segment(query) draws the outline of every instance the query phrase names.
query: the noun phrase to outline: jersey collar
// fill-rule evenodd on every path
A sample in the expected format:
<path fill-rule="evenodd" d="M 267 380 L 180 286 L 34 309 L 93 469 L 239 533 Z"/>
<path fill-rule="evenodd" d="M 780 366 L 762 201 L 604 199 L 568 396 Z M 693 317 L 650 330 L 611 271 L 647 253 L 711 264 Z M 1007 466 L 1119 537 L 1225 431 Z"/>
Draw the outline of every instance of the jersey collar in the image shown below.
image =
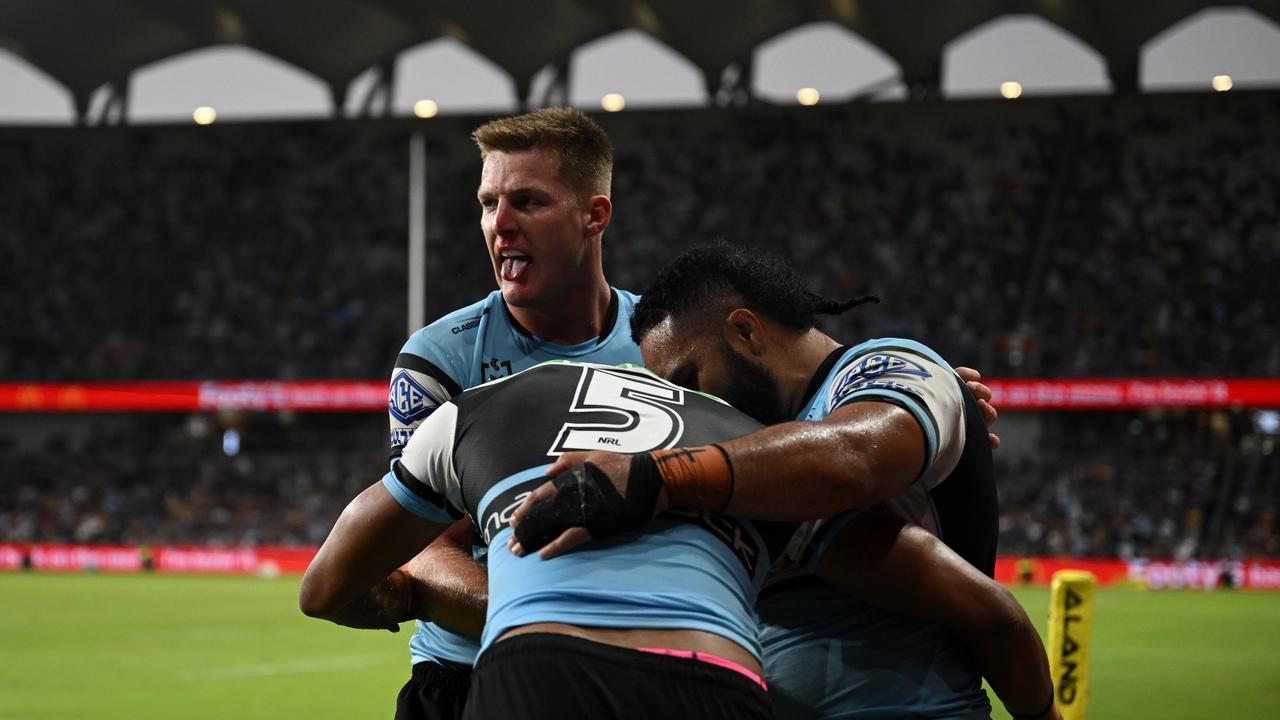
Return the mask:
<path fill-rule="evenodd" d="M 822 386 L 832 369 L 842 356 L 849 350 L 850 346 L 841 345 L 831 352 L 820 365 L 813 376 L 804 394 L 806 400 L 801 409 L 807 408 L 812 404 L 814 396 Z"/>
<path fill-rule="evenodd" d="M 619 310 L 619 298 L 616 289 L 610 287 L 611 299 L 601 331 L 595 342 L 596 347 L 602 344 L 610 337 L 616 323 Z M 545 342 L 523 327 L 511 312 L 504 299 L 502 299 L 502 306 L 513 328 L 521 335 L 533 342 L 541 343 Z"/>

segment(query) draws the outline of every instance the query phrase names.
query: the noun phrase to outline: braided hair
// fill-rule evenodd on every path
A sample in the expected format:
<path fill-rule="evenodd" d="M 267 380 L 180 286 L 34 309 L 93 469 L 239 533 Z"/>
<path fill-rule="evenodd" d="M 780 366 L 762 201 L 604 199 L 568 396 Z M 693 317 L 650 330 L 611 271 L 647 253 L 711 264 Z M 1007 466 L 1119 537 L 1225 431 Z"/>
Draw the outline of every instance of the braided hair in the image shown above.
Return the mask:
<path fill-rule="evenodd" d="M 635 308 L 631 323 L 633 339 L 638 343 L 657 325 L 669 317 L 679 316 L 715 300 L 726 302 L 739 301 L 752 310 L 790 329 L 801 332 L 815 327 L 816 315 L 839 315 L 862 304 L 880 301 L 876 296 L 863 296 L 844 301 L 833 300 L 813 292 L 804 278 L 794 267 L 775 255 L 718 241 L 686 251 L 658 273 Z"/>

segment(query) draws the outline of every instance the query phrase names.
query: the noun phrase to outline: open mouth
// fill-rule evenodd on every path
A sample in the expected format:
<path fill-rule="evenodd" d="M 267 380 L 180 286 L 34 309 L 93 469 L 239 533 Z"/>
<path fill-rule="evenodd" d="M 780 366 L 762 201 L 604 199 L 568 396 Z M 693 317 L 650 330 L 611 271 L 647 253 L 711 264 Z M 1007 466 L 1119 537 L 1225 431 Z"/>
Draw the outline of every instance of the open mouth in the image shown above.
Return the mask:
<path fill-rule="evenodd" d="M 500 254 L 501 261 L 500 270 L 500 275 L 504 281 L 517 281 L 522 277 L 531 261 L 530 256 L 522 253 L 511 251 L 505 251 Z"/>

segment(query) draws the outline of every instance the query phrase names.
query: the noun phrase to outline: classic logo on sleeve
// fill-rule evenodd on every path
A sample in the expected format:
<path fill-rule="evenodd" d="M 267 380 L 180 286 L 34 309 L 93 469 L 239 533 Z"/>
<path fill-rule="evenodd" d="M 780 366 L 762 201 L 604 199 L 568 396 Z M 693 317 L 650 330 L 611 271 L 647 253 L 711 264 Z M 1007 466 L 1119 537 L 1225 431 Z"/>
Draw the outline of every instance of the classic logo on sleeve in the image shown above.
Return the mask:
<path fill-rule="evenodd" d="M 931 374 L 919 363 L 901 355 L 880 352 L 860 357 L 840 371 L 831 386 L 830 403 L 832 408 L 856 392 L 873 389 L 893 390 L 919 396 L 920 392 L 911 384 L 930 378 Z"/>
<path fill-rule="evenodd" d="M 390 384 L 388 406 L 391 416 L 398 422 L 404 425 L 412 425 L 424 419 L 444 401 L 430 392 L 413 375 L 409 370 L 402 369 L 393 376 Z"/>

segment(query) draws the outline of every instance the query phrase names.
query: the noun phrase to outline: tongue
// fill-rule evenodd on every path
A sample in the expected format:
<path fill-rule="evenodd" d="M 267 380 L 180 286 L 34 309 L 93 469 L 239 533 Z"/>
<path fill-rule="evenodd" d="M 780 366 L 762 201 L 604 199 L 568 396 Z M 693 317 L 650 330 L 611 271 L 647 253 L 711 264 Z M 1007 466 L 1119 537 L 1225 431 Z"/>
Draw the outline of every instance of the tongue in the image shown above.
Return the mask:
<path fill-rule="evenodd" d="M 528 259 L 524 258 L 508 258 L 503 261 L 501 268 L 502 278 L 507 281 L 513 281 L 518 280 L 523 273 L 528 264 Z"/>

